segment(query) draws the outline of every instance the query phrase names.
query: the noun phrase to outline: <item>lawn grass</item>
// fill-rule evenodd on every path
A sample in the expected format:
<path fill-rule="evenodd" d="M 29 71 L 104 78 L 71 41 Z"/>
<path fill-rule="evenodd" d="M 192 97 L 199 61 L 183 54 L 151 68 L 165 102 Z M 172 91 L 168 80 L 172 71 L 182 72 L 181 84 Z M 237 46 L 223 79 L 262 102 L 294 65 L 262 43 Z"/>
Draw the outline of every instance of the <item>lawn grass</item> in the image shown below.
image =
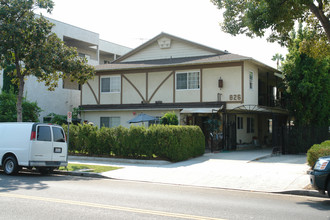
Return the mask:
<path fill-rule="evenodd" d="M 96 173 L 100 173 L 114 170 L 119 169 L 121 169 L 121 167 L 106 166 L 96 165 L 83 164 L 69 163 L 67 167 L 60 167 L 59 170 L 72 171 L 92 172 Z"/>

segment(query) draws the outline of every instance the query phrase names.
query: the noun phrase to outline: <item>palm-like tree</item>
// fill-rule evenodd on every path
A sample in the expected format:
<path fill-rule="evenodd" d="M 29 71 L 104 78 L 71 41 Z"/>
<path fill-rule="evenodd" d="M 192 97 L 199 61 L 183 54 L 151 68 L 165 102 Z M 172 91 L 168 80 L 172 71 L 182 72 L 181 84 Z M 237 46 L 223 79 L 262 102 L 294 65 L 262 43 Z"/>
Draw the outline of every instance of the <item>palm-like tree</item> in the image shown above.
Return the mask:
<path fill-rule="evenodd" d="M 279 61 L 283 61 L 284 60 L 284 56 L 283 58 L 282 54 L 276 53 L 272 58 L 272 60 L 277 62 L 277 69 L 279 69 Z"/>

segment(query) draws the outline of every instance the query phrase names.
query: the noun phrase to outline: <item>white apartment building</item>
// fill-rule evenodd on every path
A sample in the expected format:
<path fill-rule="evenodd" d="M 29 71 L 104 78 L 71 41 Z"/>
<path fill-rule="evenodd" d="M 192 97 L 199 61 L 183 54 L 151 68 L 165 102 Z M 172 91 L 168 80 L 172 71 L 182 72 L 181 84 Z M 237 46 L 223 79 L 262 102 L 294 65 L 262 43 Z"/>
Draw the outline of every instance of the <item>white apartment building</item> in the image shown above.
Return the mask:
<path fill-rule="evenodd" d="M 100 39 L 99 34 L 94 32 L 90 31 L 52 19 L 46 18 L 55 25 L 53 28 L 53 32 L 69 46 L 76 47 L 79 54 L 79 56 L 87 57 L 88 63 L 95 66 L 101 64 L 107 64 L 130 51 L 130 48 Z M 39 120 L 43 122 L 43 117 L 47 116 L 50 113 L 54 113 L 64 115 L 66 115 L 68 111 L 72 111 L 74 107 L 81 105 L 81 90 L 77 83 L 72 83 L 68 80 L 60 80 L 55 91 L 48 91 L 46 86 L 42 83 L 37 82 L 36 77 L 31 76 L 26 81 L 24 95 L 28 100 L 37 102 L 39 107 L 43 110 L 40 115 Z M 0 86 L 2 89 L 3 83 L 3 75 L 1 70 L 0 79 Z"/>

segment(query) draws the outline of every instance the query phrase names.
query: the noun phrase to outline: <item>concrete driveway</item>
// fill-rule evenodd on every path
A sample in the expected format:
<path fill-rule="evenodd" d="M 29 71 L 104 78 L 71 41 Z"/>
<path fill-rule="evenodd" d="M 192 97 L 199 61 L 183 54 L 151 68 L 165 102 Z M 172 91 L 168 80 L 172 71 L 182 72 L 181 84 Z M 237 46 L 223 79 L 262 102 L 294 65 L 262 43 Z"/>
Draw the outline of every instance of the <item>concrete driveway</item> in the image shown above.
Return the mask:
<path fill-rule="evenodd" d="M 258 150 L 238 151 L 231 152 L 207 153 L 200 157 L 177 163 L 171 163 L 164 161 L 146 161 L 105 159 L 93 158 L 86 159 L 77 157 L 70 157 L 69 162 L 110 165 L 124 167 L 123 169 L 116 170 L 102 173 L 103 176 L 119 179 L 174 184 L 208 187 L 212 187 L 254 191 L 271 192 L 302 191 L 309 183 L 309 177 L 306 172 L 309 168 L 306 162 L 306 155 L 287 155 L 271 156 L 271 149 L 262 149 Z"/>

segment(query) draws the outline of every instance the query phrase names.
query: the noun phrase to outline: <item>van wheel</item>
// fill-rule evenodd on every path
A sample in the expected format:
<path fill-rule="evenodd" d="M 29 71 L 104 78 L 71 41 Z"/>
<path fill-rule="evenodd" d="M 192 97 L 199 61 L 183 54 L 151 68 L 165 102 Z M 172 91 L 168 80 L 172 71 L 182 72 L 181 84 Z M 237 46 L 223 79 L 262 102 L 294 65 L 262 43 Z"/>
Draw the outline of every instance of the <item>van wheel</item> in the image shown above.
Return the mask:
<path fill-rule="evenodd" d="M 4 172 L 8 175 L 10 175 L 17 174 L 17 173 L 19 170 L 19 168 L 16 158 L 12 156 L 10 156 L 6 158 L 4 162 Z"/>
<path fill-rule="evenodd" d="M 329 178 L 327 185 L 327 190 L 328 196 L 330 199 L 330 180 Z"/>

